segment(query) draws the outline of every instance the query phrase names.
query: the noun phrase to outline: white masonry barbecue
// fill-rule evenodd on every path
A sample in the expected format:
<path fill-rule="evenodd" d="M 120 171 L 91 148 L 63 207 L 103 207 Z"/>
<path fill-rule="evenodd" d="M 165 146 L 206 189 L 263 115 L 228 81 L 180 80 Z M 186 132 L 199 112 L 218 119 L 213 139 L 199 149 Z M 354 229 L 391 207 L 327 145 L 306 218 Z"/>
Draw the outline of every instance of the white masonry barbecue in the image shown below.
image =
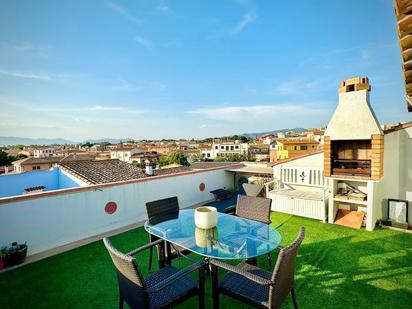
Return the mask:
<path fill-rule="evenodd" d="M 357 216 L 358 224 L 362 223 L 368 230 L 372 230 L 376 221 L 376 212 L 373 207 L 379 207 L 374 201 L 376 185 L 383 176 L 383 165 L 384 135 L 380 125 L 371 107 L 369 100 L 370 85 L 367 77 L 353 77 L 341 82 L 339 88 L 339 102 L 325 133 L 324 158 L 324 175 L 329 178 L 329 208 L 328 219 L 329 223 L 339 223 L 352 220 L 344 217 L 352 210 L 351 216 Z M 362 222 L 362 213 L 366 214 Z"/>

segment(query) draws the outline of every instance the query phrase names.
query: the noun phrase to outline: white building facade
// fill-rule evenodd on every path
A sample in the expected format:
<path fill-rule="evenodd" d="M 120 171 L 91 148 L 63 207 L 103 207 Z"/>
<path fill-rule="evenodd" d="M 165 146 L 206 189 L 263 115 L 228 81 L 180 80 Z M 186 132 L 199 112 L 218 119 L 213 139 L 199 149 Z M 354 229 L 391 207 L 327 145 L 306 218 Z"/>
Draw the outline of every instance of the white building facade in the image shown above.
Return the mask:
<path fill-rule="evenodd" d="M 42 158 L 54 156 L 56 153 L 55 154 L 55 149 L 51 147 L 46 147 L 44 148 L 37 148 L 33 150 L 33 156 L 36 158 Z"/>
<path fill-rule="evenodd" d="M 130 163 L 133 161 L 131 159 L 132 155 L 133 155 L 140 152 L 141 151 L 137 148 L 128 148 L 124 147 L 122 148 L 116 148 L 111 150 L 110 153 L 110 158 L 113 159 L 118 159 L 125 162 Z"/>
<path fill-rule="evenodd" d="M 246 155 L 248 154 L 249 147 L 248 143 L 241 143 L 238 141 L 230 141 L 226 142 L 212 143 L 212 148 L 208 150 L 203 150 L 202 153 L 203 158 L 210 159 L 214 159 L 218 157 L 223 157 L 229 154 L 233 154 Z"/>

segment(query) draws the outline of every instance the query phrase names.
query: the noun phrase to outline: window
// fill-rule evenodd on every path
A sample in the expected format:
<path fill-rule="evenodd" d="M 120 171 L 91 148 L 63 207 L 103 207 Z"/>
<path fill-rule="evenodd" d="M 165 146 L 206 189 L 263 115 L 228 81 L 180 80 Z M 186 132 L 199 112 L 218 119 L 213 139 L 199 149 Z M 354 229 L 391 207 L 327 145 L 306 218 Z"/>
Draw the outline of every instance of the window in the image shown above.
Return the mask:
<path fill-rule="evenodd" d="M 309 148 L 306 146 L 301 146 L 300 149 L 302 150 L 306 150 Z"/>
<path fill-rule="evenodd" d="M 230 150 L 234 150 L 234 146 L 230 146 Z"/>
<path fill-rule="evenodd" d="M 226 151 L 230 150 L 229 149 L 229 146 L 226 146 Z"/>
<path fill-rule="evenodd" d="M 237 149 L 239 149 L 239 146 L 237 145 L 234 147 Z"/>
<path fill-rule="evenodd" d="M 32 170 L 40 170 L 40 166 L 32 166 Z"/>
<path fill-rule="evenodd" d="M 211 154 L 210 156 L 210 153 L 207 153 L 207 157 L 210 158 Z"/>
<path fill-rule="evenodd" d="M 221 146 L 221 150 L 224 150 L 224 146 Z"/>
<path fill-rule="evenodd" d="M 215 149 L 218 150 L 218 146 L 215 146 Z"/>

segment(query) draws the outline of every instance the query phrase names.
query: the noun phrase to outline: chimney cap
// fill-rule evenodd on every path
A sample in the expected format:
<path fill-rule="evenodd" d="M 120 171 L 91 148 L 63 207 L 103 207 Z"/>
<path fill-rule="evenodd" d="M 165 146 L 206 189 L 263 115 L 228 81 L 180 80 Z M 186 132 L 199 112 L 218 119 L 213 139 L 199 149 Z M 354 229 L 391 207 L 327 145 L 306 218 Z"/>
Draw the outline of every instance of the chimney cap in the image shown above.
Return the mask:
<path fill-rule="evenodd" d="M 368 77 L 361 77 L 357 76 L 359 77 L 354 77 L 348 78 L 340 82 L 338 92 L 341 93 L 351 92 L 356 91 L 365 90 L 369 91 L 371 90 L 371 86 L 370 86 Z"/>

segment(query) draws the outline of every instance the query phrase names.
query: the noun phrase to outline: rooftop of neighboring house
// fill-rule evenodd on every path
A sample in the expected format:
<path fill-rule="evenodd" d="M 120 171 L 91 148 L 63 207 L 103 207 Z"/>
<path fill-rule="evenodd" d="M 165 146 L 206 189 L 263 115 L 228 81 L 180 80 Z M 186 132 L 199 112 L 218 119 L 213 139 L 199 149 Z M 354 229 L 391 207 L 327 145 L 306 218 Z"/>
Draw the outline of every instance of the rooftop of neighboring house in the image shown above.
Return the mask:
<path fill-rule="evenodd" d="M 386 134 L 403 129 L 409 128 L 412 127 L 412 121 L 408 121 L 410 122 L 398 123 L 399 124 L 385 126 L 384 133 L 385 134 Z"/>
<path fill-rule="evenodd" d="M 152 157 L 154 158 L 159 156 L 159 154 L 158 153 L 154 151 L 149 151 L 151 152 L 142 152 L 136 153 L 131 156 L 131 158 L 137 158 Z"/>
<path fill-rule="evenodd" d="M 240 141 L 236 141 L 230 140 L 228 141 L 214 141 L 213 144 L 222 144 L 229 145 L 242 144 L 242 142 Z"/>
<path fill-rule="evenodd" d="M 110 160 L 89 161 L 71 162 L 67 162 L 59 164 L 60 168 L 85 182 L 89 184 L 101 184 L 108 183 L 131 180 L 149 177 L 143 170 L 125 162 L 115 159 Z M 193 170 L 192 168 L 186 167 L 176 167 L 178 168 L 160 169 L 153 169 L 153 176 L 176 174 Z"/>
<path fill-rule="evenodd" d="M 81 155 L 69 155 L 67 156 L 53 156 L 49 157 L 41 158 L 30 157 L 19 160 L 13 162 L 14 165 L 18 164 L 19 165 L 45 164 L 72 161 L 78 161 L 91 160 L 93 159 L 89 156 Z"/>
<path fill-rule="evenodd" d="M 134 149 L 137 149 L 137 147 L 129 146 L 118 146 L 120 147 L 113 148 L 110 150 L 114 152 L 119 151 L 130 151 Z"/>
<path fill-rule="evenodd" d="M 303 144 L 319 144 L 319 142 L 315 140 L 311 139 L 279 139 L 276 141 L 285 145 Z"/>

